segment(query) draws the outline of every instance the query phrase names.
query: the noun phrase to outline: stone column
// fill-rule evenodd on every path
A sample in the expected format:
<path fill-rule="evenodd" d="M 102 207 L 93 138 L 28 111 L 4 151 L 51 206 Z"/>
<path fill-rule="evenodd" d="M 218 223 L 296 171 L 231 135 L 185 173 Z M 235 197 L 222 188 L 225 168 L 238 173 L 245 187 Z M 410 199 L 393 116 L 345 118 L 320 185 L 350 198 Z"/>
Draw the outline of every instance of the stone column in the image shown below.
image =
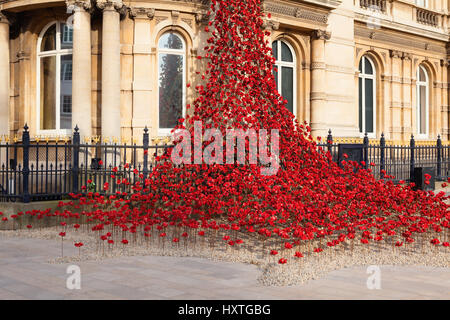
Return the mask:
<path fill-rule="evenodd" d="M 330 40 L 330 34 L 321 30 L 316 30 L 312 33 L 311 40 L 311 109 L 310 113 L 311 117 L 311 121 L 310 125 L 312 130 L 312 134 L 316 136 L 323 136 L 327 130 L 326 125 L 323 120 L 326 113 L 326 80 L 325 47 L 325 40 Z"/>
<path fill-rule="evenodd" d="M 119 10 L 123 8 L 123 4 L 121 0 L 115 0 L 111 1 L 101 1 L 97 2 L 97 6 L 103 11 L 102 40 L 102 72 L 101 115 L 102 135 L 105 139 L 114 137 L 120 140 L 121 132 L 121 119 L 120 115 L 121 97 L 121 66 L 120 55 L 121 51 L 120 36 L 120 15 Z"/>
<path fill-rule="evenodd" d="M 9 22 L 5 15 L 0 12 L 0 135 L 9 135 L 9 115 L 10 105 L 9 101 L 10 95 L 10 59 L 9 52 L 10 54 L 9 43 Z"/>
<path fill-rule="evenodd" d="M 67 5 L 74 13 L 74 17 L 73 24 L 74 28 L 73 33 L 73 70 L 72 93 L 72 130 L 78 125 L 81 137 L 83 142 L 83 137 L 90 137 L 92 134 L 91 112 L 92 106 L 92 85 L 91 30 L 91 13 L 90 15 L 91 3 L 88 1 L 77 0 L 73 1 L 67 1 Z"/>

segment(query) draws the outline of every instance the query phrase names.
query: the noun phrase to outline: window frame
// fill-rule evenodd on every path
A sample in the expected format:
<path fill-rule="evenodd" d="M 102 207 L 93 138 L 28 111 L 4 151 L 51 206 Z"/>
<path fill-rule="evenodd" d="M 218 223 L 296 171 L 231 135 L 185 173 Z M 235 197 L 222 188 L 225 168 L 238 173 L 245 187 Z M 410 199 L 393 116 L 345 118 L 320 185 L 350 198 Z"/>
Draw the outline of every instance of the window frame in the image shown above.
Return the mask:
<path fill-rule="evenodd" d="M 159 122 L 160 117 L 159 113 L 160 109 L 159 93 L 160 87 L 159 81 L 160 77 L 160 56 L 164 54 L 169 54 L 178 55 L 182 56 L 183 60 L 183 72 L 182 76 L 183 80 L 182 87 L 182 117 L 185 118 L 186 116 L 186 91 L 187 78 L 186 80 L 187 71 L 186 73 L 187 44 L 183 36 L 179 32 L 168 30 L 170 31 L 163 32 L 159 37 L 157 43 L 157 93 L 158 123 L 158 136 L 171 136 L 171 131 L 175 128 L 161 128 Z M 161 39 L 164 35 L 169 33 L 175 34 L 181 41 L 183 45 L 182 49 L 174 49 L 160 48 L 160 43 Z"/>
<path fill-rule="evenodd" d="M 429 102 L 430 94 L 430 77 L 427 69 L 423 65 L 419 65 L 417 69 L 416 76 L 416 134 L 419 139 L 428 139 L 429 135 L 429 114 L 430 100 Z M 425 129 L 426 127 L 425 133 L 421 133 L 421 120 L 422 118 L 420 100 L 421 102 L 421 98 L 420 89 L 421 87 L 425 87 L 426 96 L 425 99 Z M 425 81 L 420 81 L 420 70 L 422 69 L 426 77 Z"/>
<path fill-rule="evenodd" d="M 358 128 L 360 132 L 360 137 L 364 137 L 366 132 L 369 138 L 376 138 L 377 128 L 377 103 L 376 105 L 377 99 L 377 71 L 373 62 L 371 58 L 366 55 L 363 55 L 360 60 L 360 64 L 362 64 L 362 69 L 363 70 L 359 71 L 359 64 L 358 67 L 359 74 L 357 80 L 362 79 L 362 100 L 363 98 L 362 105 L 362 128 Z M 371 79 L 373 82 L 373 132 L 367 132 L 366 127 L 366 109 L 365 80 L 367 79 Z M 364 59 L 367 59 L 371 65 L 373 72 L 372 74 L 365 74 L 365 66 Z M 358 94 L 358 120 L 359 118 L 359 102 L 360 104 L 359 97 L 359 91 Z M 358 90 L 360 90 L 359 83 L 358 84 Z"/>
<path fill-rule="evenodd" d="M 72 129 L 60 129 L 61 124 L 60 121 L 62 111 L 61 108 L 61 82 L 63 81 L 61 78 L 61 57 L 65 55 L 72 55 L 72 73 L 73 71 L 73 45 L 71 49 L 61 49 L 62 40 L 61 39 L 61 28 L 65 21 L 58 20 L 48 23 L 41 31 L 38 38 L 36 50 L 36 112 L 37 134 L 52 135 L 67 135 L 72 133 Z M 55 94 L 55 110 L 56 114 L 55 129 L 41 129 L 40 117 L 41 117 L 41 104 L 40 100 L 41 96 L 41 59 L 47 57 L 55 57 L 56 61 L 56 66 L 55 71 L 56 75 Z M 41 51 L 41 46 L 43 38 L 47 32 L 53 25 L 56 25 L 56 35 L 55 50 L 45 51 Z M 73 79 L 73 72 L 72 77 Z"/>
<path fill-rule="evenodd" d="M 293 110 L 294 120 L 297 119 L 297 111 L 298 113 L 297 106 L 297 59 L 296 52 L 290 43 L 282 38 L 278 38 L 272 42 L 272 47 L 274 42 L 277 43 L 278 58 L 277 56 L 274 66 L 278 69 L 277 70 L 278 79 L 274 79 L 278 85 L 279 90 L 279 94 L 282 95 L 282 67 L 287 67 L 292 68 L 293 72 Z M 281 43 L 284 43 L 289 49 L 291 53 L 293 58 L 293 62 L 282 61 L 282 47 Z"/>
<path fill-rule="evenodd" d="M 416 0 L 415 2 L 416 6 L 417 6 L 428 9 L 429 7 L 429 5 L 428 0 Z"/>

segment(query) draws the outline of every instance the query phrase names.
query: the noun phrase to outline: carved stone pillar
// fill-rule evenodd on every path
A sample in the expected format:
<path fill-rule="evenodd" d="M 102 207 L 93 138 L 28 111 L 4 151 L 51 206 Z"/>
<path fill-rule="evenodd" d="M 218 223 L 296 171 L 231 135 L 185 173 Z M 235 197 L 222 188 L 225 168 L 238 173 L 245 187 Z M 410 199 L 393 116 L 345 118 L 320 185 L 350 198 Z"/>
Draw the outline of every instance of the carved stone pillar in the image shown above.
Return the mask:
<path fill-rule="evenodd" d="M 311 126 L 313 135 L 320 135 L 327 129 L 321 118 L 326 112 L 326 80 L 325 47 L 325 41 L 330 39 L 330 34 L 321 30 L 317 30 L 312 33 L 311 40 L 311 95 Z"/>
<path fill-rule="evenodd" d="M 78 126 L 80 130 L 80 137 L 89 137 L 92 133 L 91 113 L 92 107 L 92 80 L 91 35 L 91 12 L 90 14 L 91 5 L 90 1 L 76 0 L 68 0 L 65 4 L 74 12 L 73 31 L 73 71 L 72 94 L 72 129 Z"/>
<path fill-rule="evenodd" d="M 120 140 L 121 132 L 121 120 L 120 116 L 121 96 L 121 83 L 120 30 L 120 15 L 119 10 L 123 8 L 123 4 L 121 0 L 115 0 L 111 1 L 101 1 L 97 2 L 97 7 L 103 11 L 102 38 L 102 74 L 101 113 L 102 137 L 114 137 Z"/>
<path fill-rule="evenodd" d="M 9 45 L 9 22 L 7 18 L 4 14 L 0 12 L 0 135 L 7 134 L 9 135 L 9 123 L 10 105 L 9 100 L 10 92 L 10 59 L 9 52 L 10 54 Z"/>

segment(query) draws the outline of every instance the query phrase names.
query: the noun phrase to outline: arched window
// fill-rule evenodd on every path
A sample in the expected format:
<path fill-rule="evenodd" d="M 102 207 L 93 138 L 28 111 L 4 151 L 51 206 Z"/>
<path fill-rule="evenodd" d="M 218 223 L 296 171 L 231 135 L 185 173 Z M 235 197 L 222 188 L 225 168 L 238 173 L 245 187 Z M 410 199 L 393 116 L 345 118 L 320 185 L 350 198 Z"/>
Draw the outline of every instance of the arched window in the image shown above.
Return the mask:
<path fill-rule="evenodd" d="M 375 136 L 376 130 L 376 71 L 373 62 L 367 56 L 363 56 L 359 65 L 359 125 L 360 133 L 367 133 Z"/>
<path fill-rule="evenodd" d="M 417 123 L 417 131 L 419 135 L 428 135 L 429 99 L 429 77 L 427 71 L 424 67 L 420 65 L 417 71 L 416 93 L 417 99 L 416 103 L 417 107 L 416 111 Z"/>
<path fill-rule="evenodd" d="M 273 55 L 276 60 L 274 74 L 275 80 L 277 85 L 277 89 L 280 93 L 288 102 L 286 106 L 288 110 L 295 115 L 294 111 L 294 107 L 296 104 L 296 78 L 295 74 L 296 66 L 296 57 L 292 48 L 289 44 L 281 40 L 277 40 L 272 43 L 272 47 Z"/>
<path fill-rule="evenodd" d="M 73 28 L 61 22 L 53 22 L 45 27 L 42 31 L 38 39 L 37 58 L 37 102 L 38 110 L 37 114 L 39 127 L 39 131 L 66 131 L 70 132 L 72 125 L 72 59 L 73 37 Z"/>
<path fill-rule="evenodd" d="M 178 124 L 178 120 L 185 116 L 185 74 L 186 70 L 185 63 L 185 43 L 181 36 L 173 32 L 169 32 L 162 35 L 158 44 L 158 70 L 159 92 L 159 130 L 161 134 L 167 134 Z"/>

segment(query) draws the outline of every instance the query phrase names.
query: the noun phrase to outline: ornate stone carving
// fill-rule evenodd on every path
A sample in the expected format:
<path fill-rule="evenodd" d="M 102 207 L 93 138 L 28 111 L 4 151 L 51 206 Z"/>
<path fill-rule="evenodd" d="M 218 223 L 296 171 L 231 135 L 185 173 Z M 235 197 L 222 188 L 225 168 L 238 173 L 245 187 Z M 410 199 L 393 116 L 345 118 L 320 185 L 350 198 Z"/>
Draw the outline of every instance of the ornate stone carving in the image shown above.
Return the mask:
<path fill-rule="evenodd" d="M 279 28 L 279 22 L 271 20 L 264 19 L 263 22 L 262 28 L 267 29 L 278 30 Z"/>
<path fill-rule="evenodd" d="M 404 52 L 403 51 L 402 58 L 404 60 L 411 60 L 412 58 L 412 54 Z"/>
<path fill-rule="evenodd" d="M 134 19 L 139 18 L 146 18 L 153 19 L 155 15 L 155 9 L 153 8 L 134 7 L 130 9 L 130 17 Z"/>
<path fill-rule="evenodd" d="M 119 0 L 104 0 L 100 1 L 97 1 L 96 6 L 101 10 L 115 10 L 119 12 L 120 13 L 122 13 L 125 7 L 125 11 L 127 8 L 128 7 L 124 6 L 123 2 Z"/>
<path fill-rule="evenodd" d="M 209 21 L 209 15 L 205 13 L 196 13 L 195 17 L 196 23 L 201 24 L 207 24 Z"/>
<path fill-rule="evenodd" d="M 289 16 L 296 18 L 301 19 L 312 21 L 317 23 L 326 24 L 328 20 L 328 14 L 319 12 L 296 6 L 291 6 L 277 3 L 273 2 L 266 2 L 264 5 L 264 10 L 268 12 Z"/>
<path fill-rule="evenodd" d="M 331 37 L 331 33 L 323 30 L 314 30 L 311 34 L 311 39 L 314 40 L 329 40 Z"/>
<path fill-rule="evenodd" d="M 184 18 L 180 19 L 188 25 L 188 26 L 192 28 L 192 19 L 186 18 Z"/>
<path fill-rule="evenodd" d="M 401 58 L 403 57 L 403 53 L 401 51 L 395 50 L 389 50 L 390 53 L 390 57 L 393 58 Z"/>
<path fill-rule="evenodd" d="M 92 1 L 84 0 L 66 0 L 66 5 L 68 10 L 75 11 L 78 9 L 83 9 L 91 12 L 93 9 L 91 2 Z"/>
<path fill-rule="evenodd" d="M 178 11 L 171 11 L 172 20 L 175 21 L 177 21 L 180 15 L 180 12 Z"/>
<path fill-rule="evenodd" d="M 168 19 L 168 17 L 164 16 L 156 16 L 155 19 L 156 20 L 156 24 L 157 24 L 163 21 Z"/>

